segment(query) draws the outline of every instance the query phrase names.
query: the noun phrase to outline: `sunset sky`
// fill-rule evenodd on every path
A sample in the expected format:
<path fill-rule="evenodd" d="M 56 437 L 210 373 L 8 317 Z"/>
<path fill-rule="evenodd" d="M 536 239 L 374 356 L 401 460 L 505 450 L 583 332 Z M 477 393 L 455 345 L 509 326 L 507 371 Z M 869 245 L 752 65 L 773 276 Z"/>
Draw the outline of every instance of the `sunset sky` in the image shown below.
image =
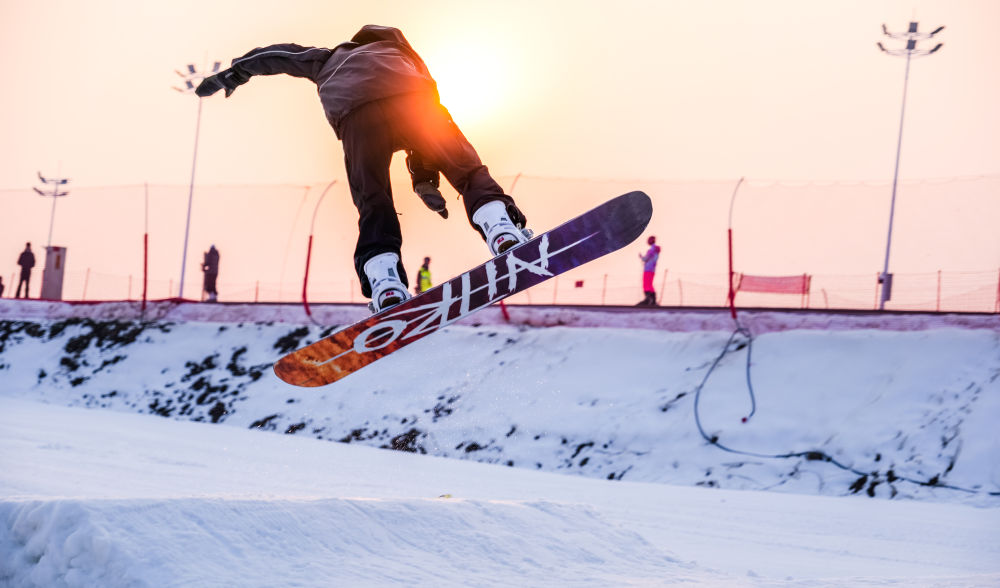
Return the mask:
<path fill-rule="evenodd" d="M 911 64 L 900 178 L 914 180 L 1000 175 L 1000 3 L 994 0 L 530 1 L 487 2 L 450 0 L 352 2 L 289 0 L 282 2 L 103 0 L 1 0 L 0 5 L 0 55 L 6 80 L 0 119 L 0 275 L 8 279 L 25 240 L 44 248 L 51 203 L 33 194 L 38 173 L 71 179 L 71 195 L 58 203 L 54 240 L 77 252 L 70 262 L 96 266 L 76 229 L 141 223 L 142 210 L 123 219 L 121 202 L 143 197 L 134 191 L 115 200 L 104 187 L 157 185 L 177 187 L 171 210 L 151 213 L 177 218 L 190 177 L 198 99 L 171 90 L 182 81 L 173 71 L 193 62 L 203 69 L 217 59 L 224 64 L 253 48 L 282 41 L 331 48 L 368 23 L 398 26 L 422 55 L 439 83 L 443 102 L 504 186 L 517 176 L 612 181 L 615 187 L 647 189 L 657 202 L 656 182 L 717 181 L 725 205 L 732 185 L 741 175 L 758 182 L 891 182 L 903 86 L 904 60 L 883 55 L 874 44 L 902 45 L 881 35 L 881 24 L 900 32 L 914 19 L 922 31 L 947 26 L 926 48 L 943 41 L 943 50 Z M 195 186 L 282 184 L 315 187 L 302 204 L 300 192 L 286 204 L 298 216 L 293 234 L 286 223 L 268 237 L 286 257 L 305 240 L 316 196 L 328 181 L 344 178 L 341 147 L 324 119 L 313 83 L 284 76 L 254 79 L 228 99 L 219 94 L 203 101 Z M 963 269 L 989 269 L 1000 266 L 1000 242 L 980 236 L 979 250 L 951 255 Z M 192 242 L 187 265 L 195 267 L 209 241 L 240 242 L 241 228 L 218 220 Z M 883 188 L 867 222 L 879 228 L 865 255 L 876 259 L 857 272 L 879 269 L 888 209 L 888 190 Z M 523 205 L 549 224 L 580 210 L 554 210 L 538 195 Z M 996 191 L 971 198 L 988 215 L 998 214 Z M 447 231 L 480 247 L 454 214 Z M 172 251 L 160 274 L 178 274 L 180 251 Z M 671 210 L 675 215 L 697 218 L 697 202 Z M 206 204 L 196 188 L 193 228 Z M 137 248 L 131 232 L 127 245 L 108 245 L 106 251 Z M 339 187 L 328 196 L 342 205 L 348 197 Z M 400 211 L 417 218 L 410 195 Z M 695 268 L 702 262 L 677 258 L 675 264 Z M 134 271 L 135 257 L 113 264 Z M 432 223 L 436 217 L 420 215 L 419 224 Z"/>

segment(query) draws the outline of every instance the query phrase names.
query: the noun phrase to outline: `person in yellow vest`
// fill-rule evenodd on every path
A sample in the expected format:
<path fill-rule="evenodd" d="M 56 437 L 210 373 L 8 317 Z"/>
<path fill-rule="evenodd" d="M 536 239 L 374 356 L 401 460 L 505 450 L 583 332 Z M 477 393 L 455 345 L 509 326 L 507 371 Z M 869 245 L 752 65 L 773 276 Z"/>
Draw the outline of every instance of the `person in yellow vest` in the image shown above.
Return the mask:
<path fill-rule="evenodd" d="M 430 258 L 425 256 L 423 264 L 419 270 L 417 284 L 414 291 L 419 294 L 430 289 L 433 285 L 429 268 Z"/>

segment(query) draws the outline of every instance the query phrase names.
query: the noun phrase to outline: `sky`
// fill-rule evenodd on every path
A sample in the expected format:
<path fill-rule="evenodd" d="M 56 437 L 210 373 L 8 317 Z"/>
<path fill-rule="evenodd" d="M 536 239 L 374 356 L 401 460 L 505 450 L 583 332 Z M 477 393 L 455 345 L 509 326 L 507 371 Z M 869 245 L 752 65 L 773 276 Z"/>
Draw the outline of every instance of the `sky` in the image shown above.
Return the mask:
<path fill-rule="evenodd" d="M 268 306 L 179 305 L 172 308 L 203 319 L 121 324 L 121 305 L 63 305 L 2 300 L 0 312 L 13 325 L 0 352 L 0 577 L 17 586 L 301 585 L 579 586 L 692 584 L 714 586 L 994 586 L 1000 578 L 1000 467 L 995 422 L 1000 410 L 998 316 L 810 315 L 765 312 L 744 319 L 755 335 L 750 348 L 742 338 L 704 380 L 732 330 L 727 313 L 657 313 L 674 321 L 670 328 L 641 319 L 650 312 L 565 310 L 563 318 L 589 327 L 543 327 L 491 322 L 450 326 L 328 387 L 304 389 L 281 383 L 269 369 L 278 341 L 313 341 L 322 330 L 285 309 L 282 323 Z M 694 420 L 731 449 L 764 454 L 817 450 L 833 457 L 848 470 L 827 461 L 734 454 L 708 444 Z M 746 362 L 751 351 L 757 411 L 747 420 Z M 551 310 L 514 311 L 515 320 L 553 319 Z M 102 321 L 42 319 L 68 312 Z M 933 478 L 964 490 L 921 484 Z"/>
<path fill-rule="evenodd" d="M 188 181 L 197 99 L 169 90 L 181 80 L 172 72 L 188 63 L 227 62 L 252 48 L 281 41 L 328 47 L 347 39 L 365 23 L 385 23 L 401 28 L 440 81 L 443 101 L 496 172 L 612 178 L 707 179 L 747 177 L 808 180 L 876 180 L 892 174 L 905 62 L 878 52 L 882 23 L 899 32 L 915 17 L 925 32 L 944 24 L 942 52 L 912 63 L 903 177 L 944 177 L 1000 173 L 997 54 L 991 36 L 1000 8 L 992 1 L 706 2 L 513 2 L 502 5 L 462 2 L 338 4 L 294 0 L 283 4 L 216 2 L 57 1 L 44 4 L 11 0 L 2 4 L 4 70 L 16 84 L 4 97 L 3 121 L 6 161 L 0 169 L 0 187 L 32 186 L 36 169 L 84 185 Z M 338 149 L 309 82 L 281 76 L 255 81 L 228 100 L 218 96 L 205 103 L 199 177 L 204 182 L 320 181 L 339 171 Z"/>
<path fill-rule="evenodd" d="M 365 23 L 399 26 L 425 59 L 439 83 L 443 101 L 503 186 L 513 186 L 517 176 L 613 181 L 636 188 L 676 181 L 717 181 L 724 199 L 739 176 L 762 182 L 890 182 L 893 176 L 905 61 L 882 54 L 874 44 L 900 45 L 882 36 L 881 24 L 900 32 L 915 18 L 924 32 L 945 24 L 942 51 L 912 63 L 899 176 L 905 180 L 1000 175 L 1000 73 L 992 26 L 1000 17 L 1000 4 L 989 0 L 844 2 L 738 1 L 509 2 L 501 4 L 459 1 L 343 3 L 297 0 L 281 3 L 96 0 L 92 2 L 5 0 L 0 6 L 0 62 L 10 83 L 1 111 L 0 204 L 5 216 L 26 220 L 3 223 L 3 249 L 12 257 L 24 241 L 47 242 L 49 207 L 23 203 L 40 184 L 35 173 L 70 179 L 71 198 L 86 198 L 110 186 L 169 185 L 179 190 L 162 216 L 185 216 L 185 187 L 191 182 L 196 127 L 199 131 L 195 186 L 281 184 L 322 186 L 343 176 L 342 151 L 323 115 L 312 83 L 283 76 L 255 79 L 228 99 L 218 95 L 203 101 L 199 125 L 197 99 L 170 89 L 183 81 L 175 72 L 191 62 L 204 71 L 215 59 L 225 64 L 252 48 L 279 42 L 330 47 L 347 39 Z M 69 218 L 92 225 L 123 222 L 121 202 L 84 205 L 55 221 L 65 246 Z M 566 218 L 564 203 L 551 192 L 577 189 L 566 186 L 523 196 L 530 219 Z M 950 255 L 962 269 L 993 270 L 1000 262 L 1000 247 L 988 240 L 985 253 Z M 215 237 L 199 236 L 192 257 L 241 228 L 223 219 L 212 221 Z M 876 225 L 887 224 L 888 187 L 871 213 Z M 699 217 L 697 199 L 674 211 L 686 225 Z M 995 193 L 980 186 L 976 206 L 994 205 Z M 675 265 L 706 267 L 704 259 L 675 259 Z M 877 257 L 880 228 L 863 258 Z M 279 249 L 288 238 L 284 226 L 274 238 Z M 192 223 L 205 222 L 204 212 L 194 208 Z M 411 201 L 399 205 L 404 216 L 418 205 Z M 397 179 L 404 173 L 399 157 L 393 167 Z M 974 222 L 974 214 L 966 213 L 955 222 Z M 77 264 L 84 246 L 74 242 Z M 345 203 L 346 190 L 333 196 Z"/>

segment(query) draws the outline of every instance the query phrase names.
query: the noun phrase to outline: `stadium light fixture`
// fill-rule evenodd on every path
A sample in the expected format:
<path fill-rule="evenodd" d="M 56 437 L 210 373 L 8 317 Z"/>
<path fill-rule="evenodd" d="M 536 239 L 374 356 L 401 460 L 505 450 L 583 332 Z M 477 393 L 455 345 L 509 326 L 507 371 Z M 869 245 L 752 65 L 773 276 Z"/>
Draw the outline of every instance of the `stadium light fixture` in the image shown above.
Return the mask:
<path fill-rule="evenodd" d="M 906 62 L 902 103 L 895 164 L 893 179 L 888 232 L 884 266 L 883 270 L 878 281 L 882 285 L 879 309 L 884 310 L 886 301 L 891 298 L 892 282 L 892 276 L 889 272 L 889 261 L 891 245 L 895 204 L 897 191 L 899 167 L 910 63 L 911 59 L 930 55 L 940 50 L 944 43 L 940 44 L 929 50 L 917 50 L 917 41 L 930 39 L 943 30 L 945 26 L 941 26 L 928 33 L 919 33 L 918 28 L 918 22 L 909 22 L 907 33 L 891 33 L 885 24 L 882 25 L 883 34 L 892 39 L 907 41 L 904 49 L 888 49 L 880 42 L 876 43 L 881 51 L 891 56 L 906 56 Z"/>
<path fill-rule="evenodd" d="M 40 181 L 47 186 L 52 186 L 47 190 L 42 190 L 37 187 L 33 188 L 35 192 L 44 197 L 51 197 L 53 201 L 50 219 L 50 224 L 47 244 L 47 248 L 51 247 L 55 212 L 57 199 L 68 195 L 69 191 L 62 191 L 60 187 L 67 185 L 70 179 L 62 178 L 46 178 L 38 171 L 38 176 Z"/>

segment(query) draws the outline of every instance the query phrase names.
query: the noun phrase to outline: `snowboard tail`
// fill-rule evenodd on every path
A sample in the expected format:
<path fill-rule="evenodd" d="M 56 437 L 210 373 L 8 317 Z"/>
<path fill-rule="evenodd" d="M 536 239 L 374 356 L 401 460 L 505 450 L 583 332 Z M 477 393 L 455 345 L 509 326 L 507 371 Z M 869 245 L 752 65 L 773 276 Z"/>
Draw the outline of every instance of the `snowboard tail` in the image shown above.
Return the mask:
<path fill-rule="evenodd" d="M 273 365 L 278 378 L 293 385 L 311 387 L 330 384 L 393 352 L 481 309 L 581 265 L 624 247 L 640 236 L 647 226 L 652 214 L 652 202 L 644 192 L 636 191 L 619 196 L 561 225 L 507 251 L 481 265 L 390 308 L 347 327 L 319 341 L 286 355 Z"/>

